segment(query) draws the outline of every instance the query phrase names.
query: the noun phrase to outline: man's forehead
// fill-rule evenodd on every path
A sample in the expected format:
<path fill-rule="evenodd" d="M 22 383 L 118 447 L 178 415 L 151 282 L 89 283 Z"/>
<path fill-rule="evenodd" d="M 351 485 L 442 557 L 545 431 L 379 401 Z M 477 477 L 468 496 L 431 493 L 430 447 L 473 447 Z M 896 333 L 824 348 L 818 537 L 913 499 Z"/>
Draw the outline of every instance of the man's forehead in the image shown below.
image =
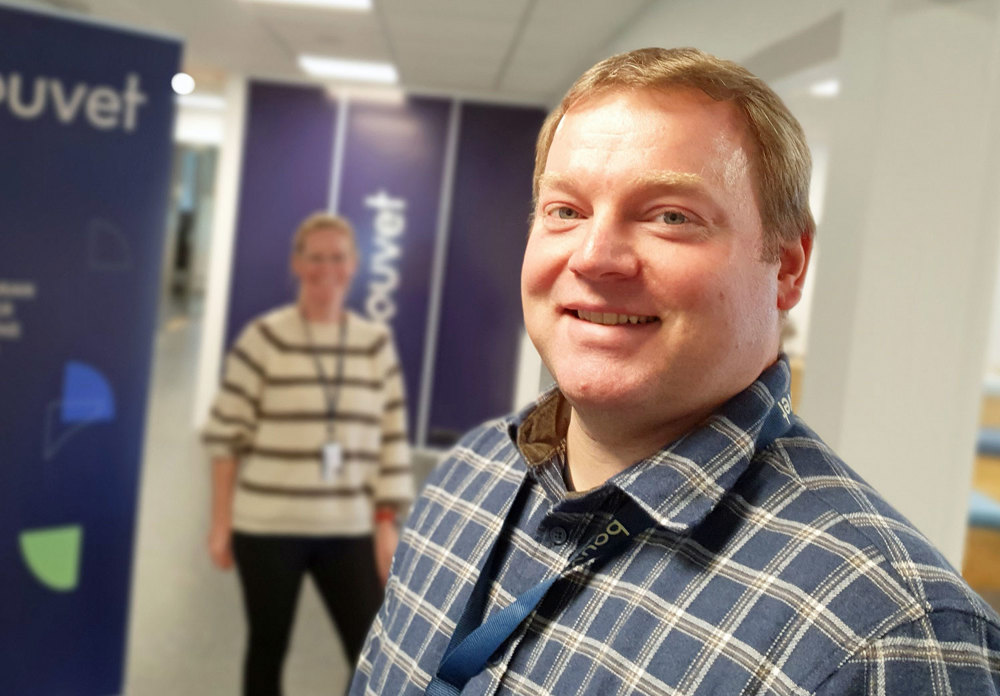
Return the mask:
<path fill-rule="evenodd" d="M 561 126 L 566 116 L 578 110 L 587 108 L 596 102 L 605 101 L 629 101 L 652 95 L 662 99 L 666 109 L 670 102 L 676 100 L 693 101 L 705 104 L 727 104 L 732 103 L 714 98 L 700 88 L 688 85 L 678 84 L 667 84 L 663 85 L 642 85 L 638 86 L 620 85 L 615 85 L 597 88 L 583 95 L 579 96 L 568 105 L 559 124 Z"/>
<path fill-rule="evenodd" d="M 699 128 L 698 133 L 707 140 L 707 150 L 715 155 L 704 162 L 698 173 L 690 171 L 650 170 L 640 173 L 627 183 L 635 187 L 668 187 L 678 189 L 697 189 L 707 185 L 706 174 L 709 179 L 722 181 L 729 187 L 736 185 L 740 176 L 749 170 L 755 145 L 745 117 L 734 102 L 716 100 L 698 88 L 682 85 L 671 85 L 666 87 L 614 88 L 600 89 L 572 103 L 560 119 L 554 131 L 549 151 L 550 155 L 556 143 L 565 141 L 570 123 L 589 109 L 607 106 L 622 106 L 628 110 L 633 103 L 637 110 L 651 110 L 655 114 L 662 111 L 663 119 L 684 118 L 693 112 L 697 119 L 704 115 L 704 128 Z M 562 173 L 548 170 L 548 159 L 538 181 L 539 188 L 570 187 L 574 182 Z M 602 131 L 574 130 L 574 149 L 587 146 L 588 139 L 602 137 Z M 664 131 L 664 142 L 671 141 Z"/>
<path fill-rule="evenodd" d="M 734 101 L 715 99 L 699 88 L 685 85 L 627 87 L 617 86 L 598 89 L 573 101 L 561 116 L 553 131 L 552 142 L 558 139 L 567 126 L 567 121 L 584 111 L 604 105 L 641 103 L 641 108 L 648 108 L 652 104 L 657 104 L 653 111 L 662 111 L 664 119 L 693 107 L 720 126 L 719 133 L 714 139 L 736 137 L 744 146 L 753 142 L 746 116 Z"/>

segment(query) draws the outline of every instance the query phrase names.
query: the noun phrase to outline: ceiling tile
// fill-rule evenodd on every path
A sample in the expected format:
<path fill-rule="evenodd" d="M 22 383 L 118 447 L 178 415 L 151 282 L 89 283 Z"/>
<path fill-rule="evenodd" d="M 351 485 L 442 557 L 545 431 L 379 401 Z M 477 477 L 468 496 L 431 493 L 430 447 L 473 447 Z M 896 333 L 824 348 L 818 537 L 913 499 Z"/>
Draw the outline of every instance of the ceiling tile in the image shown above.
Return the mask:
<path fill-rule="evenodd" d="M 374 12 L 362 13 L 251 3 L 244 0 L 76 0 L 90 8 L 93 17 L 180 36 L 185 40 L 185 61 L 200 69 L 299 81 L 308 79 L 296 65 L 296 56 L 302 52 L 361 59 L 396 61 L 404 86 L 430 91 L 494 95 L 498 99 L 531 99 L 541 102 L 566 88 L 588 61 L 634 20 L 639 9 L 650 6 L 652 0 L 398 0 L 375 0 Z M 45 6 L 45 0 L 21 0 Z"/>

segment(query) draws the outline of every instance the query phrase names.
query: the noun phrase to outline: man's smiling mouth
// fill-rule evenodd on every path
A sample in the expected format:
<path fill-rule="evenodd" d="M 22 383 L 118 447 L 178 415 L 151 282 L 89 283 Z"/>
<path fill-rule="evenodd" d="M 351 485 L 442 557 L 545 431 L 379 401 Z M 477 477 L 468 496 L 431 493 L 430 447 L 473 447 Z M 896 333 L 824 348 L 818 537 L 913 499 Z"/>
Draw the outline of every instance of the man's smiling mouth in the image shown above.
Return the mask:
<path fill-rule="evenodd" d="M 657 317 L 653 316 L 633 315 L 602 312 L 594 312 L 582 310 L 575 310 L 573 313 L 580 319 L 590 322 L 606 325 L 639 324 L 644 324 L 659 321 Z"/>

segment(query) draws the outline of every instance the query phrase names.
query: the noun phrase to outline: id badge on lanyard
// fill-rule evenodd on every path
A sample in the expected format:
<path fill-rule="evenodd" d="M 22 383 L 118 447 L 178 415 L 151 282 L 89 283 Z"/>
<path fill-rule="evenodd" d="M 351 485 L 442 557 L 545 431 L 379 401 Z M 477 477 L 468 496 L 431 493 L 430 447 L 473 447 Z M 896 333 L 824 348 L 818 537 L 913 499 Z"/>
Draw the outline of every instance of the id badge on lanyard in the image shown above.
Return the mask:
<path fill-rule="evenodd" d="M 323 445 L 322 452 L 321 477 L 326 483 L 334 480 L 335 476 L 340 473 L 343 465 L 341 445 L 337 442 L 328 442 Z"/>
<path fill-rule="evenodd" d="M 320 470 L 321 478 L 324 482 L 332 482 L 341 472 L 343 468 L 343 454 L 340 442 L 334 441 L 334 422 L 336 415 L 339 392 L 339 381 L 343 373 L 344 347 L 346 343 L 346 316 L 340 323 L 336 368 L 334 374 L 328 379 L 322 367 L 319 357 L 315 351 L 311 351 L 316 371 L 328 410 L 328 423 L 327 442 L 322 446 Z M 312 348 L 314 344 L 308 322 L 302 316 L 302 324 L 308 347 Z"/>

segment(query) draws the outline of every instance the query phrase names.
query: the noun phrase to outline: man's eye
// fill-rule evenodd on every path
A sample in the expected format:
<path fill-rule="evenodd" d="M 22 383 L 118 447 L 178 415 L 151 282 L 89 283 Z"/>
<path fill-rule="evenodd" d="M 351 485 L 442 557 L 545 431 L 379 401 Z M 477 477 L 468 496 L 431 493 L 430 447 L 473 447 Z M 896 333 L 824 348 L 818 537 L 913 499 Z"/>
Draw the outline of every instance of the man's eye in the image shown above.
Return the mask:
<path fill-rule="evenodd" d="M 560 219 L 577 219 L 580 215 L 573 209 L 565 206 L 561 206 L 554 211 Z"/>
<path fill-rule="evenodd" d="M 678 211 L 667 211 L 662 214 L 661 217 L 664 222 L 669 225 L 679 225 L 688 222 L 688 218 L 682 213 Z"/>

